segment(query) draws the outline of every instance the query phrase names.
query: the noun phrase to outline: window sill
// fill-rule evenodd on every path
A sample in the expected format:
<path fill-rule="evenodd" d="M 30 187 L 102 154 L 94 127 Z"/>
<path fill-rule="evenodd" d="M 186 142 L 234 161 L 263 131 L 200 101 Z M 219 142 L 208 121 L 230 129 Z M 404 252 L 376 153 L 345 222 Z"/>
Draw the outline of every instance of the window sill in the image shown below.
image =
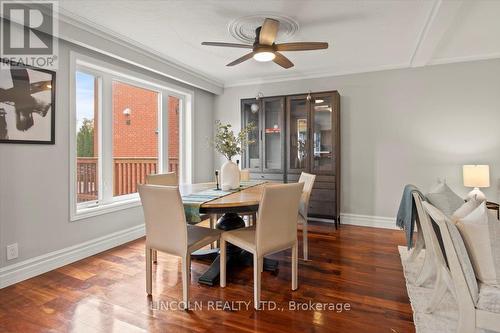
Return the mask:
<path fill-rule="evenodd" d="M 114 202 L 93 207 L 88 207 L 77 209 L 77 211 L 72 213 L 70 219 L 71 222 L 80 220 L 109 213 L 131 208 L 141 206 L 140 198 L 137 196 L 132 198 L 131 198 Z"/>

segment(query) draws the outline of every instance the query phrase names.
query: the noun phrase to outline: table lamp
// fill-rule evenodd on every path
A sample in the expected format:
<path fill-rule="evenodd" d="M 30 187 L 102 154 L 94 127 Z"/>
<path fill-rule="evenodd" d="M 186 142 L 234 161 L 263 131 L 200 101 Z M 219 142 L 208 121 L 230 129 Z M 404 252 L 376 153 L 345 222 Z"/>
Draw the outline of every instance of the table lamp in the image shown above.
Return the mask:
<path fill-rule="evenodd" d="M 463 165 L 463 178 L 464 186 L 469 187 L 475 188 L 468 194 L 468 198 L 482 201 L 486 200 L 484 193 L 478 188 L 486 188 L 490 186 L 489 165 Z"/>

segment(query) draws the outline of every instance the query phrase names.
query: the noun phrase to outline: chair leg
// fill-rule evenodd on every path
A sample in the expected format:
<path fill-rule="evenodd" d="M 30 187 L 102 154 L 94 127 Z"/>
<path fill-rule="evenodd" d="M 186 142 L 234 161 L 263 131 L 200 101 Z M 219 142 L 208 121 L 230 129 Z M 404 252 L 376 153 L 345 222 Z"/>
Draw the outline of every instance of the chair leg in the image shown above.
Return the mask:
<path fill-rule="evenodd" d="M 152 250 L 152 259 L 153 263 L 157 263 L 157 250 Z"/>
<path fill-rule="evenodd" d="M 183 298 L 184 308 L 185 310 L 189 309 L 189 295 L 190 273 L 190 256 L 188 253 L 186 256 L 182 258 L 182 276 Z"/>
<path fill-rule="evenodd" d="M 220 286 L 225 288 L 226 284 L 226 241 L 222 239 L 220 241 Z"/>
<path fill-rule="evenodd" d="M 253 260 L 254 268 L 253 266 L 254 280 L 254 307 L 257 311 L 260 307 L 260 303 L 261 285 L 261 267 L 263 263 L 263 259 L 262 258 L 257 256 L 257 254 L 253 254 Z"/>
<path fill-rule="evenodd" d="M 303 232 L 302 230 L 303 236 L 303 258 L 304 260 L 308 260 L 308 224 L 306 219 L 303 224 Z"/>
<path fill-rule="evenodd" d="M 296 241 L 292 248 L 292 290 L 297 290 L 298 286 L 298 245 Z"/>
<path fill-rule="evenodd" d="M 146 291 L 149 297 L 152 293 L 152 249 L 148 247 L 146 247 Z"/>

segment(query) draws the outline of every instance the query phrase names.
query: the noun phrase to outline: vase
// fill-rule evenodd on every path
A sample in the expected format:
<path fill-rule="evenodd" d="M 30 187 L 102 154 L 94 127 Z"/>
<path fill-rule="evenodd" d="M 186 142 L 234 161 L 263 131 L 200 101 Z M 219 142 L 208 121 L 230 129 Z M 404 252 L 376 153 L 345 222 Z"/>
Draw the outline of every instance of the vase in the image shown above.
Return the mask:
<path fill-rule="evenodd" d="M 238 166 L 232 161 L 228 160 L 222 165 L 221 170 L 221 186 L 222 190 L 228 190 L 235 189 L 239 188 L 240 182 L 240 172 Z"/>

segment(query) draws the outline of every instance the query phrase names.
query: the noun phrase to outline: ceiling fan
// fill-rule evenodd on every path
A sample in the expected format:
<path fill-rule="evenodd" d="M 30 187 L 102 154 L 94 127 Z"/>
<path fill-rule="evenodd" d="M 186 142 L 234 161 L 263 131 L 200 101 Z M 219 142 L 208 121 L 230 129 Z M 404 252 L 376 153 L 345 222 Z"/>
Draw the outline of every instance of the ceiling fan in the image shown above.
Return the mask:
<path fill-rule="evenodd" d="M 227 66 L 233 66 L 241 63 L 253 57 L 256 60 L 262 62 L 272 61 L 286 69 L 293 67 L 294 65 L 289 59 L 278 51 L 301 51 L 327 49 L 329 44 L 325 42 L 299 42 L 275 44 L 275 40 L 279 27 L 279 21 L 274 19 L 266 18 L 262 26 L 256 29 L 256 35 L 254 45 L 233 43 L 213 42 L 202 42 L 201 45 L 241 48 L 253 49 L 251 52 L 226 65 Z"/>

